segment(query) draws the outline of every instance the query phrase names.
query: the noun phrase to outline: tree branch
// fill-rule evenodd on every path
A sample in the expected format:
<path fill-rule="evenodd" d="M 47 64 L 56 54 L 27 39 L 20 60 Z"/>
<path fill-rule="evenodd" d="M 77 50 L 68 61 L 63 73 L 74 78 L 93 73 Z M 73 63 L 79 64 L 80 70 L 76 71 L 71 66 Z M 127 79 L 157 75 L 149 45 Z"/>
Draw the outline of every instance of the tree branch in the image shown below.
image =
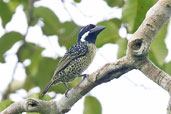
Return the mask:
<path fill-rule="evenodd" d="M 64 94 L 62 97 L 62 98 L 55 102 L 56 101 L 49 101 L 51 102 L 43 101 L 35 99 L 27 99 L 13 104 L 3 111 L 1 114 L 17 114 L 20 112 L 47 112 L 46 109 L 42 109 L 43 106 L 47 108 L 49 114 L 59 114 L 63 113 L 68 112 L 75 103 L 83 96 L 91 90 L 96 86 L 102 83 L 107 82 L 115 78 L 117 78 L 121 76 L 123 74 L 129 71 L 133 68 L 126 57 L 124 57 L 113 63 L 109 63 L 95 72 L 86 77 L 86 78 L 75 87 L 71 89 L 68 93 L 67 97 L 66 98 Z M 9 110 L 13 110 L 12 112 Z M 49 104 L 50 103 L 50 106 Z M 23 105 L 20 105 L 21 104 Z M 15 110 L 17 111 L 14 111 Z"/>
<path fill-rule="evenodd" d="M 166 73 L 159 68 L 155 65 L 148 59 L 145 60 L 147 61 L 143 61 L 145 62 L 140 65 L 142 66 L 139 66 L 139 70 L 143 72 L 147 77 L 151 79 L 159 85 L 164 89 L 170 93 L 171 91 L 171 76 Z"/>
<path fill-rule="evenodd" d="M 119 78 L 121 76 L 125 73 L 131 70 L 136 68 L 143 72 L 146 75 L 155 82 L 169 92 L 170 92 L 170 84 L 171 80 L 170 76 L 163 71 L 161 70 L 157 67 L 149 60 L 147 55 L 149 51 L 150 45 L 156 34 L 162 26 L 167 21 L 168 21 L 171 15 L 171 1 L 169 0 L 159 0 L 148 12 L 145 19 L 139 28 L 134 34 L 128 43 L 128 47 L 127 51 L 126 56 L 120 59 L 113 63 L 109 63 L 105 65 L 101 68 L 95 72 L 86 77 L 86 78 L 75 87 L 71 89 L 68 93 L 68 97 L 62 96 L 62 98 L 57 101 L 48 101 L 50 102 L 33 99 L 28 99 L 18 102 L 15 103 L 11 105 L 0 114 L 3 114 L 15 114 L 21 112 L 40 112 L 44 113 L 48 112 L 50 114 L 61 114 L 69 111 L 74 104 L 83 96 L 90 91 L 95 87 L 100 84 L 107 82 L 115 78 Z M 12 111 L 14 112 L 10 113 L 10 110 L 14 110 Z"/>
<path fill-rule="evenodd" d="M 128 45 L 127 56 L 128 57 L 131 59 L 135 67 L 144 73 L 147 77 L 151 79 L 155 82 L 160 86 L 170 93 L 171 89 L 171 76 L 170 76 L 166 73 L 153 64 L 147 57 L 149 51 L 150 45 L 156 34 L 163 25 L 170 19 L 171 13 L 171 1 L 169 0 L 160 0 L 148 11 L 145 19 L 141 25 L 129 41 Z"/>

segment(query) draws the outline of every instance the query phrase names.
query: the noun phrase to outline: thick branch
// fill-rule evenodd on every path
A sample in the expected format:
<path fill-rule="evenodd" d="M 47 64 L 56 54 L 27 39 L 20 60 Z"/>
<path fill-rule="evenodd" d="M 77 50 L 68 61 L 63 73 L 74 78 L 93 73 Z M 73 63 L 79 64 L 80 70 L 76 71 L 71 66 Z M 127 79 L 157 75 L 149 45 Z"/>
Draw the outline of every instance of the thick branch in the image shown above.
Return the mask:
<path fill-rule="evenodd" d="M 129 40 L 127 52 L 127 56 L 137 56 L 142 57 L 147 56 L 147 55 L 149 51 L 150 45 L 156 34 L 165 23 L 170 19 L 171 13 L 171 0 L 160 0 L 147 12 L 145 20 L 143 22 L 138 29 L 133 35 L 131 39 Z"/>
<path fill-rule="evenodd" d="M 163 88 L 170 93 L 171 89 L 171 76 L 166 73 L 159 68 L 155 65 L 148 59 L 147 59 L 139 66 L 137 66 L 139 70 L 143 72 L 147 77 L 151 79 Z"/>
<path fill-rule="evenodd" d="M 44 113 L 48 111 L 49 114 L 59 114 L 63 113 L 68 112 L 75 103 L 83 96 L 96 86 L 102 83 L 107 82 L 115 78 L 117 78 L 121 76 L 123 74 L 134 68 L 132 67 L 129 61 L 125 56 L 114 63 L 112 63 L 106 64 L 106 65 L 95 72 L 86 77 L 82 82 L 75 87 L 71 89 L 68 93 L 67 97 L 65 97 L 65 95 L 59 100 L 55 102 L 55 101 L 48 102 L 34 99 L 27 99 L 13 104 L 3 111 L 1 114 L 17 114 L 20 112 L 44 112 Z M 9 110 L 13 110 L 12 112 Z M 42 108 L 45 107 L 47 108 Z"/>
<path fill-rule="evenodd" d="M 160 86 L 170 93 L 171 93 L 171 76 L 170 76 L 166 73 L 153 64 L 147 57 L 150 47 L 150 45 L 156 34 L 163 25 L 164 24 L 170 19 L 171 13 L 171 0 L 160 0 L 148 11 L 145 19 L 139 28 L 134 34 L 130 40 L 129 40 L 127 52 L 127 56 L 129 59 L 130 57 L 133 63 L 134 61 L 134 66 L 144 73 L 147 77 L 151 79 L 155 82 Z M 168 114 L 171 114 L 171 106 L 170 104 L 171 100 L 169 101 L 168 110 Z"/>
<path fill-rule="evenodd" d="M 54 101 L 50 101 L 50 102 L 32 99 L 25 99 L 27 100 L 22 100 L 22 101 L 11 104 L 7 109 L 0 113 L 3 114 L 18 114 L 22 112 L 41 112 L 43 114 L 56 114 L 51 112 L 54 111 L 55 107 L 54 108 L 55 104 L 54 106 L 55 102 Z M 50 112 L 52 113 L 49 113 Z"/>
<path fill-rule="evenodd" d="M 134 62 L 134 66 L 141 71 L 148 77 L 158 84 L 158 85 L 162 87 L 170 93 L 171 89 L 169 88 L 171 88 L 170 84 L 171 80 L 170 76 L 166 73 L 153 64 L 148 58 L 148 55 L 147 57 L 150 47 L 150 45 L 156 34 L 163 25 L 164 24 L 170 19 L 171 13 L 171 0 L 159 0 L 147 13 L 145 20 L 143 22 L 136 32 L 134 34 L 130 40 L 129 40 L 127 53 L 127 57 Z"/>

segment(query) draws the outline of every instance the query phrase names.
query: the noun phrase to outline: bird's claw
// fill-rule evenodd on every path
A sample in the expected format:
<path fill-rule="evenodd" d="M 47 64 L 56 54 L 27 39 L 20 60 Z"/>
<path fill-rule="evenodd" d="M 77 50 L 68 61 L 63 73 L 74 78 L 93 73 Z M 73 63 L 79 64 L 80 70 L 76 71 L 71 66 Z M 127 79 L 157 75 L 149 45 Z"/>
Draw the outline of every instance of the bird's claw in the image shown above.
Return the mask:
<path fill-rule="evenodd" d="M 71 89 L 67 89 L 65 93 L 65 97 L 69 98 L 68 97 L 68 93 L 70 90 Z"/>

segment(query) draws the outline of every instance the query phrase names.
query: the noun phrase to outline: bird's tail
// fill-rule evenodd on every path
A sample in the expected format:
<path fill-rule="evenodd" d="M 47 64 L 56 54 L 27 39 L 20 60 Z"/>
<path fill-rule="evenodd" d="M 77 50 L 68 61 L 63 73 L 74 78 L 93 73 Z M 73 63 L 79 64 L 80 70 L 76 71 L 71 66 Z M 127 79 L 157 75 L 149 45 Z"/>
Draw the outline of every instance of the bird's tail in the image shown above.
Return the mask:
<path fill-rule="evenodd" d="M 53 81 L 50 81 L 41 94 L 42 98 L 44 96 L 51 87 L 53 85 Z"/>

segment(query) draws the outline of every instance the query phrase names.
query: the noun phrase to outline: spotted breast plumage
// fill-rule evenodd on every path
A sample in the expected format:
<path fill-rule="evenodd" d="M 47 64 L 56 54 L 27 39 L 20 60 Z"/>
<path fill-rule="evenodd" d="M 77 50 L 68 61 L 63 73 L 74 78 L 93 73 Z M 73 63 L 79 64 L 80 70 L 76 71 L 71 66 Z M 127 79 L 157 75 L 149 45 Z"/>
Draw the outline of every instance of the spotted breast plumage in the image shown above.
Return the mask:
<path fill-rule="evenodd" d="M 85 71 L 92 61 L 94 57 L 96 52 L 96 48 L 95 43 L 97 36 L 105 27 L 103 26 L 96 26 L 92 24 L 90 24 L 81 29 L 80 33 L 79 33 L 77 42 L 68 50 L 60 61 L 57 67 L 51 80 L 48 84 L 44 90 L 41 95 L 43 96 L 48 90 L 52 86 L 62 82 L 66 87 L 69 91 L 69 88 L 67 84 L 67 82 L 69 82 L 73 80 L 77 77 L 81 76 L 81 74 L 84 70 Z"/>

